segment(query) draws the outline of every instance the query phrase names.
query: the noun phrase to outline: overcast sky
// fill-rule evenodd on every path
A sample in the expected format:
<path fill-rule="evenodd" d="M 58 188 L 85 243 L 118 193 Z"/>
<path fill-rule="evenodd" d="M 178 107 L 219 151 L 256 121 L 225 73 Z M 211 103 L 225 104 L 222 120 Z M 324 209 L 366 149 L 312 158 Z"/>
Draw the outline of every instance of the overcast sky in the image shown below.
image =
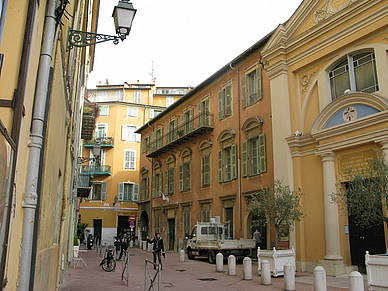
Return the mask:
<path fill-rule="evenodd" d="M 280 24 L 288 20 L 300 5 L 303 0 L 192 0 L 133 0 L 132 4 L 137 11 L 130 34 L 124 42 L 114 45 L 112 41 L 96 45 L 95 63 L 93 72 L 89 75 L 88 88 L 94 88 L 100 80 L 103 84 L 107 78 L 110 84 L 137 83 L 151 83 L 153 65 L 153 76 L 156 80 L 156 86 L 196 86 L 232 60 L 273 30 Z M 114 35 L 114 25 L 112 15 L 113 9 L 119 0 L 101 0 L 98 33 Z"/>

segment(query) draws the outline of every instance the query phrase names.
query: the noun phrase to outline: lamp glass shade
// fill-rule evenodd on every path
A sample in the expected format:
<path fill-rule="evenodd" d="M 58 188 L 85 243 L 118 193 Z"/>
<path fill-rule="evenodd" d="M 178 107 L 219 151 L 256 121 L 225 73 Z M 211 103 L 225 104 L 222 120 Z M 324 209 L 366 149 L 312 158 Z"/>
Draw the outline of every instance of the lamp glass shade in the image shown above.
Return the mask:
<path fill-rule="evenodd" d="M 132 4 L 130 2 L 126 1 L 119 1 L 118 5 L 114 7 L 114 10 L 112 16 L 114 19 L 116 33 L 122 35 L 128 35 L 131 29 L 132 23 L 133 20 L 137 10 L 133 8 Z"/>

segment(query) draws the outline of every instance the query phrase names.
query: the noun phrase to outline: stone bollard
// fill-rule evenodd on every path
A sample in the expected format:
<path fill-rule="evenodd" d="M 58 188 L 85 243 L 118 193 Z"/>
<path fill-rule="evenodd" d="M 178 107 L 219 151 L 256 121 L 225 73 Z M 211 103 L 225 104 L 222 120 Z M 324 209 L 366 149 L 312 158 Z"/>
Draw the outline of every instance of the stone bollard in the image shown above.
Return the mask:
<path fill-rule="evenodd" d="M 184 250 L 180 250 L 179 255 L 180 253 L 180 258 L 179 256 L 180 260 L 178 261 L 183 262 L 185 261 L 185 251 Z"/>
<path fill-rule="evenodd" d="M 243 279 L 246 280 L 252 280 L 252 262 L 250 258 L 249 257 L 245 257 L 243 261 Z"/>
<path fill-rule="evenodd" d="M 147 241 L 142 241 L 142 247 L 145 252 L 147 249 Z"/>
<path fill-rule="evenodd" d="M 130 248 L 133 248 L 133 241 L 131 239 L 130 244 Z"/>
<path fill-rule="evenodd" d="M 353 271 L 349 276 L 349 291 L 364 291 L 364 286 L 363 277 L 359 272 L 355 271 Z"/>
<path fill-rule="evenodd" d="M 219 252 L 216 256 L 216 271 L 218 272 L 222 272 L 223 270 L 223 255 L 220 253 Z"/>
<path fill-rule="evenodd" d="M 326 270 L 321 266 L 316 266 L 313 272 L 314 290 L 315 291 L 325 291 L 327 290 L 326 283 Z"/>
<path fill-rule="evenodd" d="M 261 263 L 261 284 L 264 285 L 271 285 L 271 277 L 270 262 L 267 260 L 263 260 Z"/>
<path fill-rule="evenodd" d="M 233 276 L 237 275 L 236 274 L 236 259 L 234 255 L 230 255 L 228 258 L 228 275 Z"/>
<path fill-rule="evenodd" d="M 294 291 L 295 289 L 295 271 L 292 263 L 290 262 L 289 262 L 284 265 L 284 290 L 287 291 Z"/>

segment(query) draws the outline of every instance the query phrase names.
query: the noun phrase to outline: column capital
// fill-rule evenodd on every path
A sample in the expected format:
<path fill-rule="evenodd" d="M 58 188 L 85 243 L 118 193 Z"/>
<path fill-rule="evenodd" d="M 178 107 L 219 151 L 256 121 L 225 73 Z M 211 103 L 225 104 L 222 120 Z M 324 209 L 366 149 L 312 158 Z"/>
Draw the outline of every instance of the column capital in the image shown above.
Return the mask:
<path fill-rule="evenodd" d="M 335 156 L 335 152 L 331 150 L 327 150 L 325 151 L 321 151 L 317 153 L 316 154 L 316 155 L 321 157 L 322 161 L 322 162 L 333 161 L 334 161 Z"/>
<path fill-rule="evenodd" d="M 384 136 L 374 140 L 375 143 L 380 143 L 382 147 L 381 149 L 384 150 L 388 150 L 388 136 Z"/>

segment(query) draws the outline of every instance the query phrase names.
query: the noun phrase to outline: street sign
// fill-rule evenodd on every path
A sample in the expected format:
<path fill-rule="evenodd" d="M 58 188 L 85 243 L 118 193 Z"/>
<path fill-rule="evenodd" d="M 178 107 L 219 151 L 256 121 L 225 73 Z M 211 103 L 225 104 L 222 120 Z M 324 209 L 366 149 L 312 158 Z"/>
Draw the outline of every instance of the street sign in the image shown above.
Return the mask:
<path fill-rule="evenodd" d="M 134 227 L 134 222 L 132 221 L 130 221 L 130 225 L 129 223 L 130 227 Z"/>
<path fill-rule="evenodd" d="M 131 222 L 135 221 L 136 218 L 135 215 L 131 215 L 130 214 L 129 219 Z"/>

